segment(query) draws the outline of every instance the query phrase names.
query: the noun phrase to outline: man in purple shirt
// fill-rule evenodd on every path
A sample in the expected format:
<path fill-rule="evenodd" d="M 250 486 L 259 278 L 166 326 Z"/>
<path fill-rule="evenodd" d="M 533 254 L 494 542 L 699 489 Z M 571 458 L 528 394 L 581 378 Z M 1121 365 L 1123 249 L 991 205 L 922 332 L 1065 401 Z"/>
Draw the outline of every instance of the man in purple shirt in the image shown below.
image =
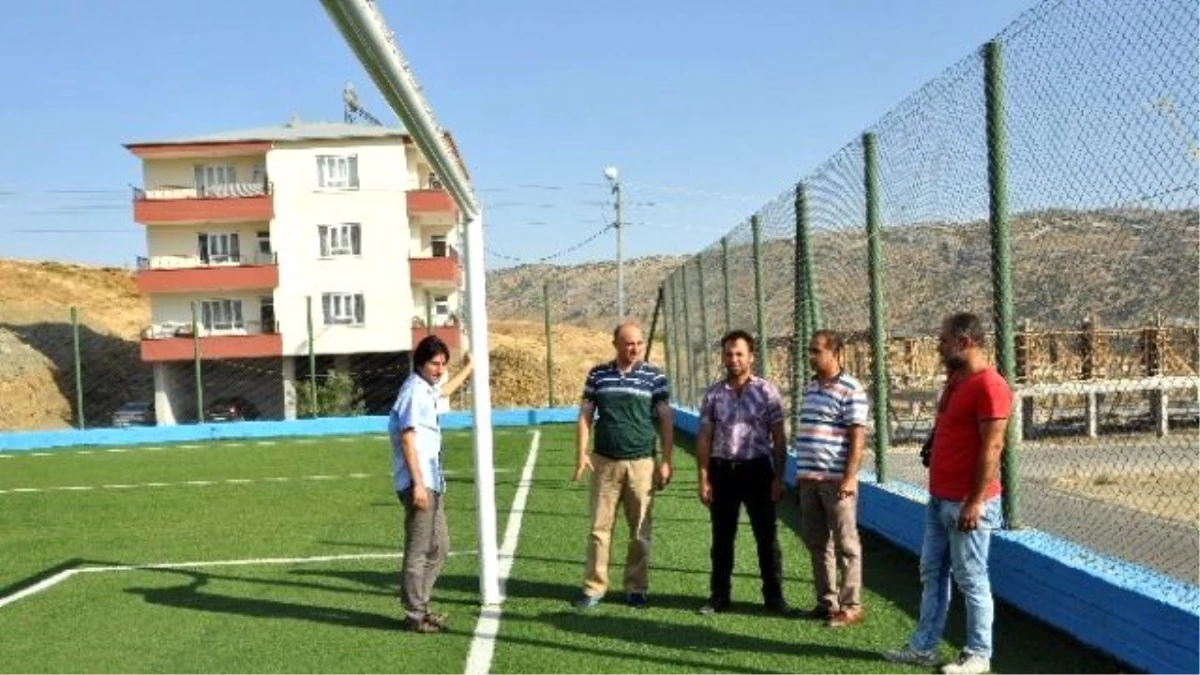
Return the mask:
<path fill-rule="evenodd" d="M 777 537 L 775 504 L 783 493 L 782 473 L 786 441 L 782 400 L 777 389 L 767 381 L 752 374 L 756 340 L 746 331 L 734 330 L 726 334 L 721 341 L 726 378 L 709 386 L 702 399 L 699 431 L 696 439 L 700 500 L 709 510 L 712 531 L 710 597 L 700 610 L 701 615 L 725 611 L 730 605 L 735 542 L 741 505 L 745 504 L 756 541 L 764 604 L 770 612 L 785 613 L 789 610 L 783 597 L 781 555 Z"/>

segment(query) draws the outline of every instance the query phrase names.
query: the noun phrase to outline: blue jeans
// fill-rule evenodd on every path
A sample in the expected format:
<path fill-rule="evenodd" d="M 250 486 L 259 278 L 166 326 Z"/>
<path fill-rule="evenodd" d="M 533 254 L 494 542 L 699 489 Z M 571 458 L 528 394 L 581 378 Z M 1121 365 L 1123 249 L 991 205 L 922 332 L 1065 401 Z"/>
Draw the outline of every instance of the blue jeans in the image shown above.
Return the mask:
<path fill-rule="evenodd" d="M 951 572 L 966 601 L 967 641 L 964 651 L 990 659 L 992 654 L 992 628 L 994 611 L 987 566 L 991 531 L 999 528 L 1001 521 L 1000 497 L 985 501 L 978 528 L 971 532 L 959 532 L 958 519 L 963 503 L 943 500 L 931 496 L 927 505 L 920 571 L 923 589 L 918 623 L 908 645 L 915 650 L 928 651 L 936 649 L 944 630 L 951 598 Z"/>

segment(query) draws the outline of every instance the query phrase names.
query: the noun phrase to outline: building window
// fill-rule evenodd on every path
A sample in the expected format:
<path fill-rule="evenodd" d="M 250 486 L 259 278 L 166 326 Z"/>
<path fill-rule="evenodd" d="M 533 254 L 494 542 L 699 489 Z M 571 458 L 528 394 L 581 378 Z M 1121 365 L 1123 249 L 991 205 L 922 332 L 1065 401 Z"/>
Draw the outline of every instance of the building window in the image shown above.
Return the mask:
<path fill-rule="evenodd" d="M 319 155 L 316 157 L 318 180 L 318 187 L 323 188 L 355 189 L 359 187 L 358 179 L 357 156 L 353 155 L 340 156 L 336 155 Z"/>
<path fill-rule="evenodd" d="M 220 299 L 202 301 L 202 324 L 207 331 L 221 331 L 240 330 L 244 328 L 241 300 Z"/>
<path fill-rule="evenodd" d="M 430 237 L 430 243 L 433 257 L 447 257 L 448 251 L 447 237 L 444 235 L 434 235 Z"/>
<path fill-rule="evenodd" d="M 271 252 L 270 234 L 269 231 L 259 231 L 256 233 L 257 245 L 257 252 L 262 255 L 269 256 Z"/>
<path fill-rule="evenodd" d="M 361 225 L 353 222 L 333 225 L 318 225 L 320 252 L 320 257 L 325 258 L 338 256 L 361 255 Z"/>
<path fill-rule="evenodd" d="M 199 233 L 198 238 L 198 248 L 201 264 L 219 264 L 240 262 L 239 234 L 235 233 Z"/>
<path fill-rule="evenodd" d="M 363 294 L 345 293 L 322 293 L 322 305 L 325 325 L 363 325 L 365 321 L 365 304 Z"/>
<path fill-rule="evenodd" d="M 218 188 L 236 184 L 236 171 L 234 165 L 194 165 L 194 173 L 197 192 L 198 196 L 204 196 L 211 193 L 219 192 Z"/>
<path fill-rule="evenodd" d="M 436 295 L 433 297 L 435 321 L 435 325 L 441 326 L 445 325 L 446 320 L 450 313 L 449 298 L 447 295 Z"/>

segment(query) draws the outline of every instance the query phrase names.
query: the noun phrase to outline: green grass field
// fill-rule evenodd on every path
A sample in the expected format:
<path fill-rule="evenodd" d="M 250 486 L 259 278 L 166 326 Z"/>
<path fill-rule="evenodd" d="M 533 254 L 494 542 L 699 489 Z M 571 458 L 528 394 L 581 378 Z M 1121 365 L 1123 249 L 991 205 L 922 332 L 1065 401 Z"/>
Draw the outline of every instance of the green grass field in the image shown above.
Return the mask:
<path fill-rule="evenodd" d="M 0 459 L 0 672 L 463 672 L 479 612 L 474 495 L 469 434 L 447 433 L 448 511 L 454 551 L 434 592 L 437 609 L 451 612 L 452 633 L 433 637 L 399 631 L 400 510 L 390 489 L 389 445 L 383 436 L 228 442 L 125 449 L 88 448 L 17 454 Z M 896 672 L 877 653 L 900 643 L 912 627 L 919 594 L 916 559 L 867 535 L 864 540 L 867 622 L 842 632 L 815 623 L 760 613 L 752 539 L 745 522 L 739 536 L 734 612 L 706 618 L 694 612 L 707 596 L 708 516 L 694 496 L 694 465 L 682 451 L 675 481 L 656 501 L 650 609 L 627 609 L 616 592 L 596 610 L 579 614 L 567 604 L 578 591 L 588 522 L 586 485 L 571 484 L 573 433 L 568 426 L 541 427 L 541 446 L 490 670 L 501 672 Z M 1003 605 L 997 605 L 996 672 L 1112 672 L 1121 666 Z M 534 429 L 497 429 L 495 448 L 498 521 L 501 539 Z M 781 511 L 787 599 L 799 607 L 813 604 L 808 560 L 793 531 L 797 516 L 789 501 Z M 615 537 L 612 576 L 619 581 L 626 534 L 621 524 Z M 944 657 L 962 642 L 962 615 L 954 613 Z M 55 576 L 68 570 L 168 564 L 154 569 L 112 569 Z"/>

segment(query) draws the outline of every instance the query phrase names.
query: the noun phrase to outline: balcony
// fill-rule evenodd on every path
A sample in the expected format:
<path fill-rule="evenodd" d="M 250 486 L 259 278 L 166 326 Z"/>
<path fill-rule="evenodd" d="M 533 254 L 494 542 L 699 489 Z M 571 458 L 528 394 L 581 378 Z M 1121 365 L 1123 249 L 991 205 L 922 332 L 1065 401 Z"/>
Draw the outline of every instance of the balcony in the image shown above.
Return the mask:
<path fill-rule="evenodd" d="M 273 219 L 272 185 L 267 183 L 238 183 L 199 187 L 177 186 L 161 186 L 149 189 L 134 188 L 134 221 L 144 224 L 169 223 L 267 221 Z"/>
<path fill-rule="evenodd" d="M 197 342 L 201 360 L 275 357 L 282 356 L 282 341 L 277 325 L 270 325 L 264 332 L 262 323 L 257 321 L 246 321 L 241 327 L 217 330 L 200 327 L 198 339 L 194 338 L 191 324 L 187 322 L 165 322 L 153 325 L 143 330 L 141 345 L 141 359 L 147 362 L 192 360 Z"/>
<path fill-rule="evenodd" d="M 444 341 L 449 349 L 456 350 L 460 348 L 461 344 L 461 331 L 458 325 L 453 325 L 435 326 L 431 331 L 424 327 L 416 327 L 416 321 L 414 321 L 414 326 L 412 329 L 412 343 L 413 349 L 423 339 L 432 332 Z"/>
<path fill-rule="evenodd" d="M 178 255 L 139 257 L 136 284 L 142 294 L 191 292 L 198 291 L 222 291 L 272 289 L 278 286 L 279 276 L 276 255 L 272 253 L 254 253 L 234 256 L 212 256 L 205 260 L 195 255 Z"/>
<path fill-rule="evenodd" d="M 449 255 L 437 257 L 409 257 L 410 273 L 410 283 L 429 286 L 451 287 L 458 288 L 462 282 L 462 272 L 457 251 L 452 247 L 447 247 Z"/>
<path fill-rule="evenodd" d="M 447 191 L 440 189 L 423 189 L 411 190 L 406 193 L 407 199 L 407 211 L 410 217 L 418 215 L 445 214 L 452 214 L 456 212 L 456 208 L 452 199 Z"/>

